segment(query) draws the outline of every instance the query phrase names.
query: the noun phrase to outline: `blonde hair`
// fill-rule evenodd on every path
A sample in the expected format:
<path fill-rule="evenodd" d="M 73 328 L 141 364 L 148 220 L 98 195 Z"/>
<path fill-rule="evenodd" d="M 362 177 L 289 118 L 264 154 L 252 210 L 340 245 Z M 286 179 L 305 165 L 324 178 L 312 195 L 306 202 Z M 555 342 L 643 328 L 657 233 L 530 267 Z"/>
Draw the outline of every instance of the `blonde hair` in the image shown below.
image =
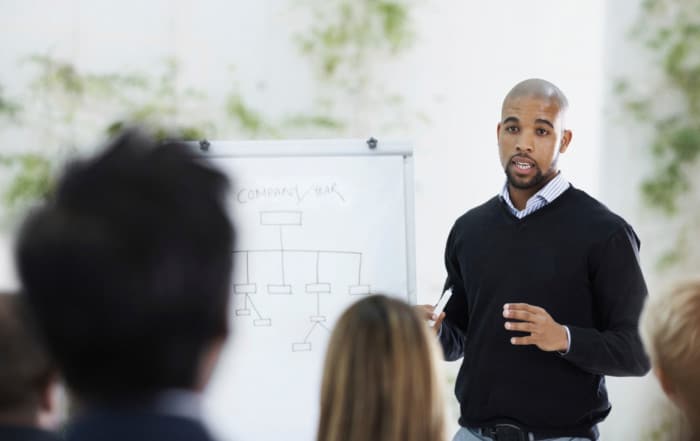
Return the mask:
<path fill-rule="evenodd" d="M 700 346 L 700 277 L 678 284 L 666 295 L 650 300 L 644 309 L 641 321 L 641 334 L 654 366 L 660 369 L 692 408 L 691 411 L 700 412 Z"/>
<path fill-rule="evenodd" d="M 321 411 L 316 441 L 444 441 L 445 422 L 442 380 L 439 374 L 439 352 L 435 336 L 409 305 L 401 301 L 374 294 L 357 302 L 344 312 L 336 324 L 331 337 L 326 355 L 321 394 Z"/>

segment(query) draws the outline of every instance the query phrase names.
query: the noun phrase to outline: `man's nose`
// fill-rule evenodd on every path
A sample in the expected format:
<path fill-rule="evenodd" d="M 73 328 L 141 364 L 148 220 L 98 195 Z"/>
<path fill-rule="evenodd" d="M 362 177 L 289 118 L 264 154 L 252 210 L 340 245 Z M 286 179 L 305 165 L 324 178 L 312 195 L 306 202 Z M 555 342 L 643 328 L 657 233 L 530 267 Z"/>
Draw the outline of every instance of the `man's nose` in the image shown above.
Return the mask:
<path fill-rule="evenodd" d="M 528 139 L 521 139 L 516 143 L 515 147 L 518 152 L 527 152 L 529 153 L 533 151 L 533 143 Z"/>

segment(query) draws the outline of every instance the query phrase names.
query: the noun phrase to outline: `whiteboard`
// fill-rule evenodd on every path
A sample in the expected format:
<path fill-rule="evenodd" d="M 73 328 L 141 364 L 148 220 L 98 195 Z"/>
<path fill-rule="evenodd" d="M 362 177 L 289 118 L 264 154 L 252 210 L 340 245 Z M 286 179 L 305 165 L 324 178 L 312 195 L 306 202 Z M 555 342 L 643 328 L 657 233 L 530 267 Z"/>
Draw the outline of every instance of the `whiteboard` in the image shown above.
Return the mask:
<path fill-rule="evenodd" d="M 216 436 L 223 440 L 314 440 L 317 423 L 322 366 L 326 346 L 333 324 L 348 305 L 371 293 L 383 293 L 415 303 L 415 261 L 412 151 L 409 144 L 400 142 L 381 142 L 372 150 L 364 140 L 210 142 L 200 154 L 232 178 L 233 187 L 228 204 L 237 229 L 230 311 L 232 334 L 206 392 L 204 401 L 205 417 Z"/>

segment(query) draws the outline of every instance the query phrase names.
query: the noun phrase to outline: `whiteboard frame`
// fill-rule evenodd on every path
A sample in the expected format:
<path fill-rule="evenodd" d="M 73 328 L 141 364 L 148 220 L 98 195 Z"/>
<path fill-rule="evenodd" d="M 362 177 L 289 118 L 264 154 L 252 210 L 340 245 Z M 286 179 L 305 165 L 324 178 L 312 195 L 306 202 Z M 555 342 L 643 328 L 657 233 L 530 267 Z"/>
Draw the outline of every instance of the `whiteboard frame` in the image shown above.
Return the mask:
<path fill-rule="evenodd" d="M 416 250 L 414 172 L 413 149 L 411 142 L 398 140 L 378 140 L 376 148 L 369 148 L 367 140 L 361 139 L 301 139 L 297 140 L 259 140 L 231 141 L 219 140 L 191 142 L 186 143 L 195 149 L 198 155 L 205 158 L 222 158 L 307 157 L 360 156 L 403 156 L 404 212 L 406 239 L 406 273 L 407 301 L 412 305 L 416 304 L 417 299 L 416 284 Z"/>

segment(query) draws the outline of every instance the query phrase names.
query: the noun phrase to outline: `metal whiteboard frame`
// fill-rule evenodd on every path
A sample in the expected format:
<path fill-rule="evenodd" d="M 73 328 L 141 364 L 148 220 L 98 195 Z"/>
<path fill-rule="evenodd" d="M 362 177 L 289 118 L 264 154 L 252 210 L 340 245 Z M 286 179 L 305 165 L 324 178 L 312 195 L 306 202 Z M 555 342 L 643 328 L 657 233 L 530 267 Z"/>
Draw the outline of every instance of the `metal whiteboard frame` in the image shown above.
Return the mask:
<path fill-rule="evenodd" d="M 229 157 L 238 158 L 295 157 L 370 156 L 403 156 L 404 214 L 406 238 L 406 261 L 407 279 L 406 284 L 408 302 L 413 305 L 417 302 L 416 267 L 415 204 L 413 147 L 410 142 L 398 140 L 377 140 L 374 148 L 370 148 L 370 140 L 358 139 L 301 139 L 297 140 L 264 140 L 242 141 L 206 140 L 186 143 L 197 151 L 200 156 L 207 158 L 218 158 Z"/>

